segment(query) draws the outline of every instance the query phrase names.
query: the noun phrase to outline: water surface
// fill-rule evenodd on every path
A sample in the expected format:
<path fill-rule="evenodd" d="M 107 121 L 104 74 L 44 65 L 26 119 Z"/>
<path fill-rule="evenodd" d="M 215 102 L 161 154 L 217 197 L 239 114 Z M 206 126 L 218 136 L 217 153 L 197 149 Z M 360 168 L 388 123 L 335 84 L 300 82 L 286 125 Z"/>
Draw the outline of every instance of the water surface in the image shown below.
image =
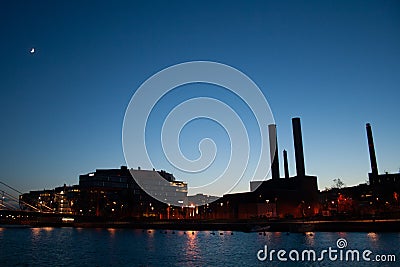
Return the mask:
<path fill-rule="evenodd" d="M 0 228 L 0 266 L 299 266 L 398 266 L 400 261 L 400 233 L 335 233 L 319 232 L 306 234 L 296 233 L 272 233 L 268 232 L 264 234 L 254 233 L 206 231 L 176 231 L 154 230 L 121 229 L 53 228 L 26 228 L 22 229 L 8 228 Z M 277 251 L 281 249 L 286 251 L 312 249 L 319 252 L 330 247 L 337 249 L 337 241 L 340 237 L 347 241 L 347 247 L 342 249 L 370 250 L 374 253 L 370 257 L 379 254 L 392 254 L 396 256 L 396 262 L 383 262 L 330 261 L 328 257 L 321 261 L 305 261 L 295 262 L 290 260 L 281 263 L 276 257 L 271 261 L 258 261 L 256 253 L 267 245 L 269 251 L 273 249 Z"/>

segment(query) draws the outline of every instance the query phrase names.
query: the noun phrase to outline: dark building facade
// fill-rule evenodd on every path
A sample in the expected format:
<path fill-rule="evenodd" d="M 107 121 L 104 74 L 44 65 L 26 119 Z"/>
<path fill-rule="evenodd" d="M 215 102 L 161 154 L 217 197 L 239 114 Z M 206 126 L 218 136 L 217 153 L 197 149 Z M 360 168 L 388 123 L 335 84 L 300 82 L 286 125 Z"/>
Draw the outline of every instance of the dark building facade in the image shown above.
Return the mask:
<path fill-rule="evenodd" d="M 399 201 L 398 196 L 400 192 L 400 173 L 388 174 L 390 173 L 379 174 L 376 158 L 375 149 L 372 132 L 371 126 L 368 122 L 366 125 L 367 138 L 369 150 L 371 167 L 371 173 L 369 173 L 369 183 L 373 195 L 373 199 L 372 203 L 375 202 L 376 209 L 380 212 L 384 212 L 388 210 L 392 211 L 395 210 L 399 210 Z"/>
<path fill-rule="evenodd" d="M 92 173 L 79 176 L 79 184 L 81 191 L 81 196 L 80 213 L 91 215 L 113 217 L 133 217 L 137 218 L 148 217 L 161 218 L 180 217 L 179 208 L 174 208 L 174 205 L 167 204 L 154 198 L 142 189 L 132 177 L 132 172 L 136 175 L 140 175 L 149 180 L 155 177 L 160 177 L 168 182 L 168 188 L 161 188 L 166 192 L 178 192 L 182 199 L 181 206 L 185 204 L 185 198 L 187 195 L 186 184 L 182 182 L 177 182 L 172 174 L 164 171 L 136 170 L 128 170 L 127 166 L 123 166 L 119 169 L 111 169 L 103 170 L 99 169 Z"/>
<path fill-rule="evenodd" d="M 94 172 L 85 174 L 79 176 L 79 185 L 57 187 L 56 189 L 32 191 L 28 193 L 20 195 L 20 205 L 22 209 L 32 211 L 89 216 L 97 216 L 117 219 L 128 218 L 140 218 L 149 217 L 162 219 L 171 218 L 183 218 L 185 212 L 182 208 L 186 203 L 182 202 L 181 208 L 158 201 L 143 190 L 136 182 L 133 178 L 131 172 L 125 165 L 118 169 L 98 169 Z M 187 197 L 186 183 L 175 181 L 175 177 L 172 174 L 165 171 L 145 170 L 133 170 L 137 176 L 141 174 L 153 177 L 161 177 L 167 181 L 171 188 L 163 188 L 167 192 L 172 191 L 177 192 L 178 196 Z"/>
<path fill-rule="evenodd" d="M 28 210 L 40 212 L 49 212 L 69 214 L 76 214 L 75 208 L 78 207 L 80 196 L 80 189 L 78 185 L 69 186 L 65 185 L 54 189 L 31 191 L 27 193 L 20 195 L 19 199 L 19 203 L 22 210 Z"/>
<path fill-rule="evenodd" d="M 369 184 L 360 184 L 355 186 L 340 188 L 333 188 L 321 192 L 320 199 L 323 215 L 328 216 L 352 216 L 359 217 L 372 216 L 398 218 L 400 215 L 400 208 L 398 195 L 400 191 L 400 173 L 391 174 L 387 173 L 383 174 L 379 174 L 374 143 L 371 125 L 367 122 L 366 127 L 366 133 L 370 159 L 371 171 L 368 175 L 369 180 Z"/>

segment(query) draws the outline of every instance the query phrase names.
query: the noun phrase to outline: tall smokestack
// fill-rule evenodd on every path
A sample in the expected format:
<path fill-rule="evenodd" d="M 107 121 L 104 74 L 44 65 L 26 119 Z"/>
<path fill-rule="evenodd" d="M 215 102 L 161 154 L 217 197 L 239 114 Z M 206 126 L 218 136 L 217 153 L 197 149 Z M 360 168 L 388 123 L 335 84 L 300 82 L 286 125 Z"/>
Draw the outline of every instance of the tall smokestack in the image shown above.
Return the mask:
<path fill-rule="evenodd" d="M 292 118 L 293 135 L 294 141 L 296 165 L 297 176 L 305 176 L 305 167 L 303 150 L 302 135 L 301 129 L 300 118 Z"/>
<path fill-rule="evenodd" d="M 288 166 L 287 151 L 285 150 L 283 150 L 284 166 L 285 177 L 286 179 L 289 178 L 289 171 Z"/>
<path fill-rule="evenodd" d="M 271 167 L 272 175 L 272 179 L 279 179 L 280 177 L 279 170 L 279 166 L 278 151 L 277 136 L 276 125 L 274 124 L 270 124 L 269 126 L 268 124 L 269 135 L 270 149 Z"/>
<path fill-rule="evenodd" d="M 366 125 L 367 136 L 369 149 L 371 168 L 371 173 L 376 176 L 378 175 L 378 171 L 376 157 L 373 139 L 371 126 L 368 122 Z"/>

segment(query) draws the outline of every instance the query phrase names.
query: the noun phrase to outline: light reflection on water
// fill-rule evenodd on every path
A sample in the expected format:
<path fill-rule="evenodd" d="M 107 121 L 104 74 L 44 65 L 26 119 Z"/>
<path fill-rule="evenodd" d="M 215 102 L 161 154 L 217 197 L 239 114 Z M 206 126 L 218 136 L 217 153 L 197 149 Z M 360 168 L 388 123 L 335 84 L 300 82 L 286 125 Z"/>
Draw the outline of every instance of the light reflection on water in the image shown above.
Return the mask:
<path fill-rule="evenodd" d="M 370 238 L 371 241 L 376 242 L 379 240 L 379 235 L 377 233 L 371 232 L 366 235 Z"/>
<path fill-rule="evenodd" d="M 39 236 L 41 229 L 42 228 L 31 228 L 32 237 L 35 238 L 35 237 L 39 237 Z"/>
<path fill-rule="evenodd" d="M 320 251 L 329 247 L 336 248 L 336 242 L 339 237 L 347 240 L 349 249 L 369 249 L 375 253 L 388 254 L 395 254 L 399 262 L 400 258 L 398 246 L 400 239 L 400 233 L 332 233 L 310 232 L 306 234 L 292 233 L 266 232 L 265 234 L 222 231 L 188 231 L 121 229 L 50 228 L 28 228 L 22 229 L 0 228 L 0 266 L 31 265 L 84 266 L 241 266 L 296 266 L 300 263 L 288 262 L 259 262 L 255 254 L 266 245 L 270 249 L 300 250 L 307 249 L 312 249 Z M 304 262 L 299 264 L 305 266 L 340 266 L 344 263 L 326 261 L 320 262 Z M 346 266 L 365 266 L 366 262 L 346 262 Z M 382 264 L 375 263 L 375 266 L 399 266 L 397 262 Z"/>
<path fill-rule="evenodd" d="M 195 261 L 198 256 L 199 256 L 198 245 L 197 231 L 192 231 L 192 232 L 186 235 L 186 247 L 185 254 L 187 261 Z"/>
<path fill-rule="evenodd" d="M 306 242 L 307 246 L 312 247 L 316 246 L 315 245 L 314 234 L 313 232 L 308 232 L 306 233 L 305 234 Z"/>

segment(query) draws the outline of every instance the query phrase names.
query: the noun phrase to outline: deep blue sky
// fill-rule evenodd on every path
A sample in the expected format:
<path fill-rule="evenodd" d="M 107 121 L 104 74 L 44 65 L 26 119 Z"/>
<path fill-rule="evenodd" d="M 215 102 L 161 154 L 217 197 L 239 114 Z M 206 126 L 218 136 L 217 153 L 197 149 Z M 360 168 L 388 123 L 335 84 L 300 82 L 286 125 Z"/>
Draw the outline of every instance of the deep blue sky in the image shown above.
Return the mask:
<path fill-rule="evenodd" d="M 319 188 L 331 185 L 334 178 L 341 178 L 347 186 L 364 182 L 370 169 L 365 130 L 366 121 L 372 124 L 380 172 L 398 172 L 400 167 L 399 115 L 400 79 L 400 3 L 396 1 L 259 1 L 239 4 L 234 1 L 166 1 L 155 2 L 66 1 L 1 1 L 0 6 L 0 174 L 1 180 L 23 191 L 77 183 L 79 174 L 90 172 L 97 168 L 113 168 L 125 164 L 121 142 L 121 132 L 124 113 L 133 93 L 147 78 L 166 67 L 183 62 L 195 60 L 210 60 L 230 65 L 247 74 L 261 88 L 271 107 L 277 123 L 279 150 L 288 150 L 291 175 L 295 171 L 291 128 L 291 118 L 298 115 L 302 118 L 303 138 L 307 173 L 318 176 Z M 36 54 L 30 55 L 29 49 L 36 47 Z"/>

